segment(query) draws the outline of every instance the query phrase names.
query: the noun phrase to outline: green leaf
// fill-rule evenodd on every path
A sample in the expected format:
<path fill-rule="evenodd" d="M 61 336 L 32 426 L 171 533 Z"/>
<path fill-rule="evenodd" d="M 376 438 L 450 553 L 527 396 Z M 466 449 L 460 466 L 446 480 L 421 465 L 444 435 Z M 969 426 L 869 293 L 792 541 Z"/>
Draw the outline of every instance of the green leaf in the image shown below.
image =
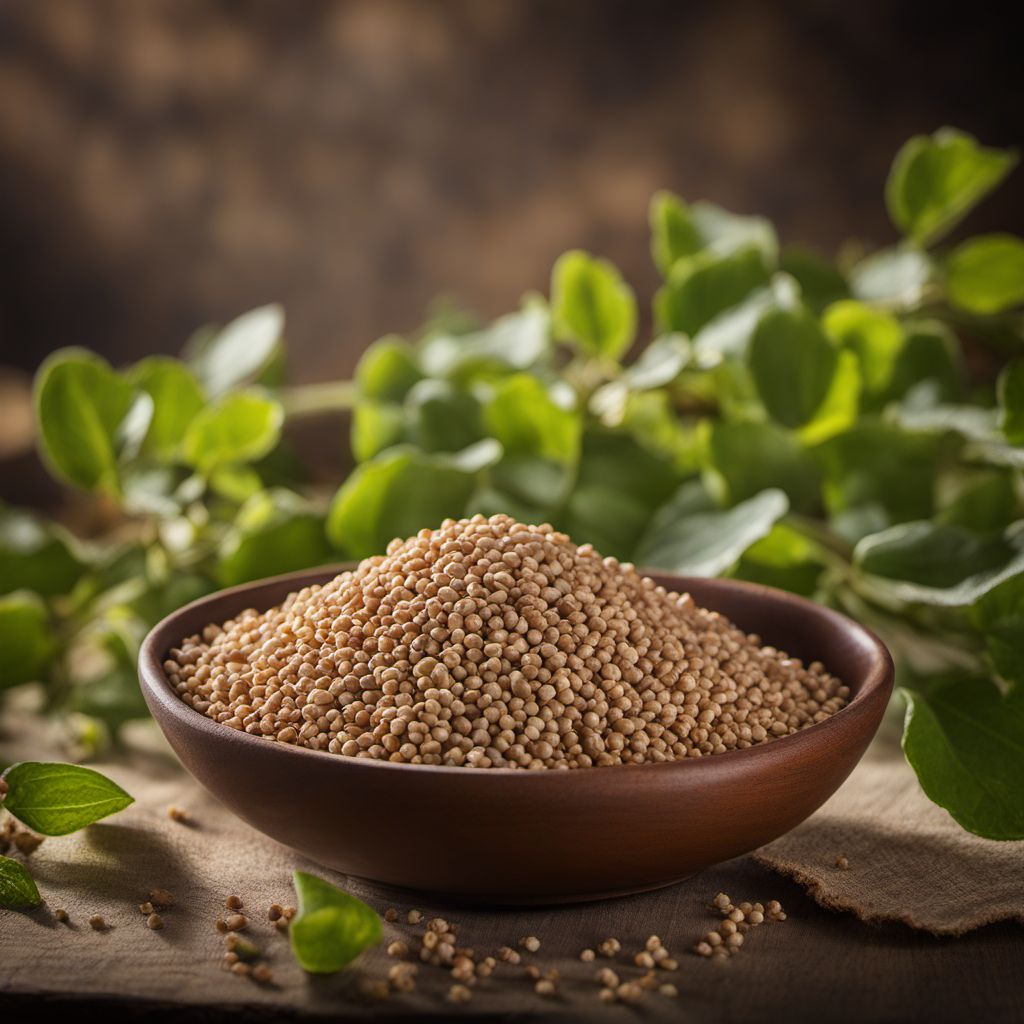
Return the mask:
<path fill-rule="evenodd" d="M 42 899 L 36 885 L 24 865 L 8 857 L 0 856 L 0 908 L 13 908 L 40 905 Z"/>
<path fill-rule="evenodd" d="M 550 349 L 551 317 L 543 301 L 535 297 L 528 297 L 520 311 L 501 317 L 486 328 L 462 334 L 444 333 L 430 337 L 422 345 L 419 353 L 421 364 L 427 374 L 464 381 L 519 370 L 526 370 L 538 363 Z"/>
<path fill-rule="evenodd" d="M 793 309 L 799 305 L 799 290 L 794 280 L 785 274 L 775 274 L 767 287 L 757 289 L 741 302 L 717 315 L 699 330 L 692 343 L 693 361 L 697 367 L 703 369 L 714 368 L 730 358 L 740 359 L 745 358 L 750 338 L 763 315 L 771 309 Z"/>
<path fill-rule="evenodd" d="M 857 358 L 851 351 L 840 351 L 838 355 L 836 367 L 829 389 L 813 418 L 799 430 L 799 437 L 804 445 L 816 445 L 846 430 L 857 420 L 861 387 L 861 376 Z"/>
<path fill-rule="evenodd" d="M 778 254 L 777 237 L 771 223 L 762 217 L 736 215 L 712 203 L 700 202 L 689 205 L 672 193 L 660 192 L 652 199 L 649 216 L 652 238 L 652 253 L 655 263 L 664 278 L 679 260 L 709 249 L 719 255 L 728 255 L 749 247 L 760 249 L 768 263 L 774 263 Z"/>
<path fill-rule="evenodd" d="M 140 454 L 153 414 L 153 400 L 145 391 L 136 391 L 133 401 L 117 430 L 115 439 L 120 461 L 128 464 Z"/>
<path fill-rule="evenodd" d="M 10 788 L 4 805 L 8 811 L 29 828 L 43 835 L 53 836 L 69 834 L 125 808 L 134 802 L 133 798 L 113 782 L 98 772 L 78 765 L 36 762 L 21 762 L 10 767 L 1 775 Z"/>
<path fill-rule="evenodd" d="M 655 298 L 655 318 L 660 330 L 680 332 L 693 337 L 700 329 L 726 310 L 738 305 L 755 291 L 768 285 L 770 275 L 762 250 L 751 247 L 724 256 L 710 250 L 676 263 Z"/>
<path fill-rule="evenodd" d="M 903 397 L 913 388 L 925 381 L 934 381 L 934 395 L 937 400 L 951 401 L 959 397 L 962 390 L 962 361 L 959 343 L 955 335 L 940 321 L 916 319 L 904 322 L 905 340 L 897 359 L 886 397 L 891 400 Z"/>
<path fill-rule="evenodd" d="M 205 408 L 193 420 L 186 433 L 183 444 L 183 453 L 186 461 L 205 475 L 224 466 L 255 461 L 270 452 L 278 442 L 283 421 L 283 410 L 278 402 L 254 390 L 228 393 Z"/>
<path fill-rule="evenodd" d="M 783 426 L 797 428 L 810 422 L 818 411 L 830 389 L 836 370 L 838 359 L 837 351 L 823 331 L 816 317 L 805 308 L 791 310 L 779 309 L 771 310 L 762 317 L 755 330 L 748 351 L 748 365 L 760 397 L 770 415 Z"/>
<path fill-rule="evenodd" d="M 395 447 L 358 466 L 334 496 L 327 519 L 327 537 L 335 547 L 354 558 L 383 553 L 391 539 L 409 537 L 422 528 L 436 528 L 445 518 L 461 518 L 478 484 L 477 475 L 484 467 L 497 461 L 501 453 L 500 445 L 489 438 L 456 455 L 430 454 L 408 447 Z"/>
<path fill-rule="evenodd" d="M 126 722 L 147 718 L 149 713 L 139 687 L 137 669 L 117 667 L 75 686 L 67 704 L 68 710 L 97 719 L 110 729 L 115 730 Z"/>
<path fill-rule="evenodd" d="M 88 624 L 79 635 L 75 649 L 75 662 L 69 673 L 70 690 L 63 696 L 63 706 L 67 711 L 87 716 L 111 730 L 116 730 L 126 722 L 148 717 L 149 713 L 138 683 L 137 660 L 139 648 L 149 625 L 163 614 L 147 620 L 142 616 L 155 610 L 153 590 L 143 579 L 130 582 L 131 590 L 125 594 L 125 602 L 108 606 L 110 595 L 100 601 L 104 607 L 99 617 Z M 199 595 L 189 593 L 179 604 Z M 174 603 L 164 614 L 179 606 Z M 175 587 L 168 586 L 168 598 Z"/>
<path fill-rule="evenodd" d="M 241 504 L 263 489 L 263 482 L 258 472 L 249 466 L 232 464 L 222 466 L 211 473 L 209 483 L 211 490 L 228 501 Z"/>
<path fill-rule="evenodd" d="M 353 410 L 351 433 L 351 444 L 353 454 L 357 461 L 362 462 L 372 458 L 380 452 L 404 440 L 406 435 L 406 412 L 403 406 L 388 402 L 368 401 L 360 401 Z"/>
<path fill-rule="evenodd" d="M 217 565 L 217 576 L 222 585 L 228 586 L 323 564 L 331 560 L 332 553 L 325 534 L 325 517 L 298 495 L 285 489 L 277 488 L 252 495 L 242 507 L 220 544 Z"/>
<path fill-rule="evenodd" d="M 356 367 L 354 379 L 361 397 L 383 402 L 401 402 L 412 386 L 424 376 L 418 367 L 413 349 L 398 335 L 389 335 L 374 342 L 365 350 Z"/>
<path fill-rule="evenodd" d="M 1024 702 L 1017 696 L 1004 697 L 992 682 L 983 678 L 967 678 L 917 685 L 903 691 L 908 701 L 903 749 L 929 799 L 946 809 L 966 830 L 993 840 L 1024 839 L 1024 710 Z"/>
<path fill-rule="evenodd" d="M 45 596 L 51 596 L 68 593 L 85 570 L 86 562 L 73 538 L 57 525 L 37 517 L 29 512 L 0 503 L 0 594 L 18 590 L 30 590 Z"/>
<path fill-rule="evenodd" d="M 814 455 L 825 471 L 825 500 L 832 514 L 875 506 L 883 511 L 889 523 L 929 518 L 934 510 L 935 485 L 943 446 L 941 438 L 927 434 L 912 433 L 874 420 L 860 420 L 848 430 L 815 447 Z"/>
<path fill-rule="evenodd" d="M 153 582 L 133 604 L 133 608 L 145 624 L 150 627 L 177 609 L 212 592 L 216 588 L 211 580 L 204 576 L 194 573 L 177 573 L 169 579 Z M 139 692 L 137 673 L 134 689 Z"/>
<path fill-rule="evenodd" d="M 699 233 L 686 203 L 678 197 L 668 192 L 659 192 L 652 199 L 649 209 L 652 257 L 657 268 L 664 278 L 679 259 L 693 255 L 701 250 L 705 244 Z"/>
<path fill-rule="evenodd" d="M 670 460 L 672 468 L 680 475 L 691 475 L 699 470 L 701 462 L 701 443 L 698 429 L 695 424 L 680 419 L 667 392 L 660 390 L 629 393 L 622 414 L 621 427 L 650 452 Z"/>
<path fill-rule="evenodd" d="M 799 246 L 787 246 L 781 252 L 780 269 L 797 281 L 802 299 L 811 309 L 820 314 L 827 306 L 849 296 L 849 284 L 839 269 L 810 249 Z"/>
<path fill-rule="evenodd" d="M 824 562 L 819 545 L 785 522 L 779 522 L 774 525 L 766 536 L 753 544 L 745 551 L 732 575 L 737 578 L 783 589 L 807 596 L 815 596 L 824 566 Z"/>
<path fill-rule="evenodd" d="M 846 300 L 833 304 L 825 312 L 821 321 L 825 331 L 840 344 L 854 353 L 859 361 L 864 389 L 870 397 L 888 395 L 898 359 L 904 344 L 904 331 L 895 317 L 853 300 Z"/>
<path fill-rule="evenodd" d="M 964 457 L 972 461 L 986 463 L 993 466 L 1003 467 L 1020 470 L 1024 468 L 1024 447 L 1003 443 L 985 443 L 980 442 L 967 445 L 963 450 Z"/>
<path fill-rule="evenodd" d="M 961 471 L 953 489 L 948 487 L 936 518 L 943 523 L 965 527 L 978 531 L 999 531 L 1019 516 L 1019 506 L 1012 474 L 1002 468 Z"/>
<path fill-rule="evenodd" d="M 1012 525 L 1003 535 L 981 534 L 963 527 L 922 521 L 901 524 L 862 539 L 854 551 L 854 561 L 876 591 L 903 603 L 966 608 L 1002 582 L 1024 570 L 1024 530 L 1021 523 Z"/>
<path fill-rule="evenodd" d="M 37 430 L 43 456 L 56 476 L 79 487 L 115 495 L 119 492 L 118 461 L 121 445 L 120 431 L 136 401 L 136 392 L 133 386 L 98 356 L 81 349 L 65 349 L 53 354 L 42 365 L 35 380 L 35 409 Z"/>
<path fill-rule="evenodd" d="M 574 481 L 574 468 L 560 461 L 532 456 L 507 456 L 485 473 L 485 479 L 470 501 L 465 514 L 470 515 L 479 513 L 484 515 L 507 514 L 522 522 L 537 524 L 551 521 L 556 510 L 566 500 L 568 488 Z"/>
<path fill-rule="evenodd" d="M 133 385 L 149 394 L 153 401 L 153 413 L 140 450 L 162 462 L 171 462 L 175 460 L 189 425 L 205 404 L 205 397 L 201 386 L 192 371 L 180 361 L 155 355 L 141 361 L 130 372 L 129 379 Z"/>
<path fill-rule="evenodd" d="M 510 376 L 500 383 L 483 409 L 484 424 L 489 433 L 499 441 L 507 453 L 514 455 L 534 455 L 572 463 L 579 455 L 583 419 L 573 406 L 574 398 L 571 392 L 565 397 L 556 389 L 548 389 L 538 378 L 525 374 Z"/>
<path fill-rule="evenodd" d="M 690 214 L 706 249 L 718 254 L 727 255 L 751 248 L 760 250 L 767 265 L 775 265 L 778 255 L 778 242 L 775 229 L 765 217 L 735 214 L 711 202 L 700 201 L 691 205 Z"/>
<path fill-rule="evenodd" d="M 1024 445 L 1024 359 L 1018 359 L 1009 363 L 1002 372 L 998 380 L 997 391 L 1000 410 L 999 426 L 1010 442 L 1015 445 Z"/>
<path fill-rule="evenodd" d="M 1020 615 L 1010 622 L 1006 622 L 995 625 L 985 633 L 985 647 L 994 670 L 1000 678 L 1018 689 L 1024 688 L 1024 615 Z"/>
<path fill-rule="evenodd" d="M 990 589 L 977 600 L 971 609 L 971 616 L 976 626 L 981 629 L 987 629 L 999 623 L 1024 616 L 1024 573 L 1012 576 Z"/>
<path fill-rule="evenodd" d="M 920 304 L 934 275 L 934 269 L 928 255 L 914 248 L 898 247 L 881 250 L 866 257 L 852 268 L 849 276 L 851 291 L 854 297 L 864 302 L 883 304 L 896 309 L 910 309 Z"/>
<path fill-rule="evenodd" d="M 844 301 L 831 306 L 823 316 L 823 327 L 839 344 L 856 355 L 864 384 L 865 408 L 877 411 L 926 382 L 933 382 L 932 401 L 955 397 L 960 391 L 960 355 L 957 340 L 944 325 L 932 320 L 910 320 L 903 326 L 894 317 L 854 301 Z"/>
<path fill-rule="evenodd" d="M 622 378 L 631 390 L 641 391 L 663 387 L 673 382 L 688 363 L 691 354 L 690 345 L 684 336 L 676 334 L 660 335 L 644 348 L 636 360 L 623 373 Z"/>
<path fill-rule="evenodd" d="M 55 643 L 51 634 L 48 614 L 45 605 L 37 595 L 28 591 L 16 591 L 0 598 L 0 666 L 0 690 L 25 683 L 40 680 L 55 652 Z"/>
<path fill-rule="evenodd" d="M 720 504 L 735 504 L 754 497 L 763 491 L 777 488 L 784 491 L 795 511 L 815 512 L 820 504 L 820 471 L 814 460 L 789 433 L 770 423 L 738 422 L 734 423 L 714 422 L 704 426 L 704 478 L 709 490 Z"/>
<path fill-rule="evenodd" d="M 988 591 L 971 607 L 970 616 L 973 624 L 984 633 L 986 649 L 995 670 L 1000 677 L 1020 689 L 1024 689 L 1024 572 L 1010 577 Z"/>
<path fill-rule="evenodd" d="M 298 901 L 298 911 L 289 928 L 290 944 L 296 960 L 306 972 L 324 974 L 335 973 L 357 958 L 364 950 L 381 941 L 383 934 L 382 924 L 376 912 L 364 903 L 320 878 L 297 870 L 293 875 Z"/>
<path fill-rule="evenodd" d="M 947 259 L 945 268 L 947 296 L 953 305 L 970 312 L 983 315 L 994 314 L 1024 303 L 1024 240 L 1008 234 L 993 234 L 970 239 L 954 249 Z"/>
<path fill-rule="evenodd" d="M 141 515 L 173 516 L 181 511 L 180 490 L 185 471 L 176 467 L 154 465 L 150 463 L 137 463 L 129 466 L 122 473 L 122 506 L 129 515 Z"/>
<path fill-rule="evenodd" d="M 406 427 L 408 438 L 426 451 L 457 452 L 485 437 L 481 419 L 481 404 L 474 395 L 445 380 L 428 379 L 419 382 L 411 389 L 405 400 Z"/>
<path fill-rule="evenodd" d="M 931 136 L 915 136 L 904 145 L 895 158 L 886 186 L 886 203 L 893 222 L 901 231 L 919 245 L 927 245 L 949 231 L 987 194 L 998 185 L 1014 166 L 1018 158 L 1013 152 L 981 147 L 971 135 L 944 127 Z"/>
<path fill-rule="evenodd" d="M 982 441 L 992 441 L 996 435 L 997 413 L 993 410 L 973 405 L 937 403 L 934 399 L 933 382 L 926 382 L 911 390 L 902 404 L 888 407 L 884 419 L 897 424 L 905 430 L 936 434 L 953 433 L 969 440 Z"/>
<path fill-rule="evenodd" d="M 551 305 L 557 338 L 576 343 L 585 353 L 616 361 L 633 342 L 636 326 L 636 300 L 632 290 L 612 264 L 575 249 L 560 257 L 553 268 L 551 287 Z"/>
<path fill-rule="evenodd" d="M 272 364 L 281 351 L 284 326 L 284 311 L 279 305 L 273 304 L 254 309 L 241 315 L 219 330 L 204 331 L 190 346 L 189 359 L 197 375 L 211 397 L 217 397 L 256 378 Z"/>
<path fill-rule="evenodd" d="M 589 429 L 584 434 L 576 484 L 568 498 L 564 514 L 555 525 L 565 530 L 577 544 L 590 543 L 604 555 L 624 559 L 630 559 L 655 510 L 667 500 L 681 481 L 670 460 L 655 453 L 626 432 Z"/>
<path fill-rule="evenodd" d="M 693 509 L 693 483 L 683 486 L 670 501 L 657 512 L 638 547 L 636 561 L 641 565 L 693 576 L 715 576 L 733 566 L 750 546 L 768 534 L 772 527 L 788 510 L 788 499 L 782 491 L 775 489 L 767 490 L 729 509 Z"/>

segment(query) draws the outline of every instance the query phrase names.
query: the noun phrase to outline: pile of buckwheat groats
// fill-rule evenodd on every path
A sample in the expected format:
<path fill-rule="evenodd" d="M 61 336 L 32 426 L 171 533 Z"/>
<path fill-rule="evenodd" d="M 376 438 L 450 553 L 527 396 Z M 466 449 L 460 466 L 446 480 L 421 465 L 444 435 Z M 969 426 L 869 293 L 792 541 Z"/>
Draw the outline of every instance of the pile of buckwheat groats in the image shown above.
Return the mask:
<path fill-rule="evenodd" d="M 605 557 L 548 526 L 525 526 L 506 516 L 474 516 L 390 544 L 386 555 L 370 558 L 322 586 L 307 587 L 266 612 L 247 610 L 222 625 L 211 625 L 170 651 L 163 667 L 183 702 L 229 728 L 334 754 L 412 763 L 489 768 L 568 768 L 665 761 L 725 752 L 781 737 L 825 719 L 845 705 L 849 689 L 816 662 L 806 665 L 737 628 L 727 619 L 657 585 L 627 564 Z"/>

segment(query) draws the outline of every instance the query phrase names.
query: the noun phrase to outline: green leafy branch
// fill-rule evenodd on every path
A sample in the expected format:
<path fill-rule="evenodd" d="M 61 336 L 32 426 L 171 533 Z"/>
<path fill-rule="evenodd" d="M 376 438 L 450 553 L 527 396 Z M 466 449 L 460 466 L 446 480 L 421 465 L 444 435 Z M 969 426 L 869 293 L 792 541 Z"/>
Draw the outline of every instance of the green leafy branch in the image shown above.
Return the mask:
<path fill-rule="evenodd" d="M 353 380 L 286 387 L 283 313 L 275 306 L 252 311 L 225 327 L 201 329 L 177 360 L 158 356 L 118 370 L 80 349 L 58 352 L 41 367 L 35 392 L 41 452 L 55 475 L 92 497 L 114 523 L 109 534 L 84 543 L 19 509 L 0 510 L 0 640 L 10 654 L 0 668 L 0 688 L 42 681 L 52 709 L 98 738 L 144 712 L 134 678 L 134 650 L 146 627 L 171 609 L 214 588 L 293 569 L 379 553 L 390 540 L 456 515 L 505 512 L 527 521 L 548 521 L 611 556 L 678 573 L 724 574 L 790 589 L 846 610 L 882 633 L 896 654 L 907 717 L 904 747 L 927 793 L 968 829 L 995 838 L 1024 837 L 1024 788 L 1006 783 L 1024 776 L 1024 669 L 1024 360 L 1024 240 L 1000 233 L 947 244 L 948 235 L 1013 168 L 1017 157 L 946 129 L 910 140 L 896 157 L 884 194 L 901 242 L 871 253 L 850 245 L 836 262 L 780 242 L 770 222 L 661 192 L 651 203 L 652 256 L 663 280 L 652 301 L 653 338 L 638 341 L 638 299 L 613 265 L 581 251 L 568 252 L 554 265 L 549 299 L 529 294 L 518 310 L 485 326 L 460 313 L 442 313 L 413 338 L 384 337 L 366 349 Z M 312 485 L 286 438 L 290 419 L 331 409 L 349 416 L 354 470 L 333 494 Z M 969 373 L 965 353 L 983 349 L 999 374 Z"/>

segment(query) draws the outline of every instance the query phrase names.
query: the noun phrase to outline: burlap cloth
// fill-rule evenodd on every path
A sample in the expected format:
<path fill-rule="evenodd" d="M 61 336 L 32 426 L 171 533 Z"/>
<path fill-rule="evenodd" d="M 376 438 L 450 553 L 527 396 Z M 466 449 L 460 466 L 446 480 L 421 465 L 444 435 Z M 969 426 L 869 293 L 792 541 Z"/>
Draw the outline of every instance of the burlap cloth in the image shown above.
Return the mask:
<path fill-rule="evenodd" d="M 978 838 L 962 830 L 947 813 L 927 799 L 896 744 L 882 738 L 875 744 L 844 786 L 812 817 L 789 833 L 752 854 L 756 861 L 796 880 L 825 908 L 851 912 L 866 922 L 897 922 L 938 935 L 961 935 L 973 929 L 1004 919 L 1024 923 L 1024 842 L 996 842 Z M 842 871 L 835 863 L 843 855 L 850 866 Z"/>
<path fill-rule="evenodd" d="M 638 1013 L 647 1019 L 746 1020 L 763 1015 L 766 999 L 778 1007 L 787 989 L 801 994 L 785 1011 L 786 1020 L 929 1020 L 1012 1019 L 1022 1001 L 1022 932 L 1012 923 L 988 927 L 955 941 L 941 941 L 905 925 L 953 935 L 1001 918 L 1022 919 L 1024 844 L 988 843 L 965 835 L 920 796 L 898 757 L 876 750 L 815 818 L 750 858 L 739 858 L 660 892 L 581 906 L 497 913 L 479 909 L 446 909 L 443 915 L 458 925 L 460 940 L 482 952 L 532 934 L 542 938 L 542 950 L 527 961 L 560 969 L 564 979 L 554 1000 L 537 996 L 522 969 L 502 964 L 463 1007 L 444 1000 L 451 978 L 439 967 L 421 967 L 417 992 L 372 1004 L 358 994 L 359 978 L 383 978 L 391 962 L 381 947 L 364 954 L 357 967 L 325 979 L 305 976 L 265 917 L 270 902 L 294 903 L 290 877 L 296 867 L 330 876 L 382 911 L 393 904 L 403 912 L 402 922 L 385 926 L 389 939 L 414 936 L 403 915 L 413 905 L 436 912 L 428 901 L 382 892 L 330 874 L 240 823 L 181 771 L 165 748 L 135 749 L 128 760 L 100 766 L 137 798 L 131 809 L 70 837 L 47 839 L 29 861 L 47 905 L 28 912 L 0 911 L 0 1019 L 27 1020 L 43 999 L 146 1001 L 145 1006 L 189 1004 L 209 1021 L 211 1013 L 299 1012 L 349 1017 L 462 1014 L 597 1020 Z M 578 950 L 613 935 L 624 943 L 615 967 L 624 979 L 641 975 L 630 959 L 654 931 L 681 961 L 678 970 L 664 975 L 681 990 L 677 1000 L 649 992 L 638 1011 L 600 1004 L 594 965 L 579 962 Z M 753 930 L 740 954 L 724 964 L 708 962 L 687 952 L 699 935 L 716 923 L 707 902 L 720 889 L 740 900 L 782 899 L 790 919 Z M 264 988 L 220 970 L 224 939 L 213 927 L 231 893 L 243 897 L 252 939 L 264 950 L 276 984 Z M 1 721 L 0 759 L 46 756 L 30 729 L 13 728 L 10 716 Z M 156 886 L 170 889 L 178 899 L 160 931 L 149 931 L 136 905 Z M 800 881 L 822 906 L 850 910 L 866 920 L 905 922 L 880 928 L 819 908 L 801 888 L 765 865 Z M 178 824 L 166 815 L 171 803 L 189 811 L 193 824 Z M 111 928 L 98 934 L 86 922 L 98 912 Z M 444 842 L 443 828 L 437 836 L 409 836 L 415 842 Z M 58 924 L 52 910 L 66 908 L 72 923 Z M 839 852 L 850 860 L 848 872 L 832 867 Z"/>

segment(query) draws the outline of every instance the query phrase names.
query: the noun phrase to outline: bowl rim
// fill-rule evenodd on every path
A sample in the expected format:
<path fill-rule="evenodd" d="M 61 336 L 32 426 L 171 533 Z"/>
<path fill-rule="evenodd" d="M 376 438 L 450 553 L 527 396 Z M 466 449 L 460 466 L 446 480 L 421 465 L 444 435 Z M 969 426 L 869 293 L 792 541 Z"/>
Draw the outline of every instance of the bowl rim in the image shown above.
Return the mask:
<path fill-rule="evenodd" d="M 140 645 L 138 671 L 142 692 L 161 728 L 153 703 L 190 731 L 197 732 L 217 742 L 252 744 L 252 751 L 317 759 L 327 771 L 360 769 L 426 773 L 439 778 L 491 777 L 524 781 L 566 777 L 594 778 L 595 770 L 603 778 L 610 769 L 634 773 L 660 771 L 711 771 L 761 759 L 795 756 L 843 735 L 864 717 L 881 716 L 893 689 L 895 670 L 890 651 L 874 632 L 842 613 L 804 597 L 766 585 L 727 578 L 685 576 L 653 569 L 637 570 L 662 584 L 668 580 L 682 582 L 677 592 L 686 593 L 688 583 L 702 583 L 746 593 L 761 600 L 785 604 L 800 614 L 827 621 L 869 651 L 870 665 L 849 703 L 826 719 L 776 739 L 713 755 L 667 761 L 567 769 L 527 770 L 519 768 L 490 768 L 402 763 L 379 759 L 349 757 L 287 743 L 280 743 L 240 730 L 230 729 L 188 706 L 174 691 L 163 668 L 164 653 L 184 636 L 177 625 L 180 620 L 204 605 L 230 598 L 235 613 L 247 607 L 243 595 L 265 587 L 285 587 L 283 596 L 300 588 L 328 581 L 341 572 L 352 570 L 354 562 L 332 564 L 268 577 L 215 591 L 176 609 L 153 626 Z"/>

